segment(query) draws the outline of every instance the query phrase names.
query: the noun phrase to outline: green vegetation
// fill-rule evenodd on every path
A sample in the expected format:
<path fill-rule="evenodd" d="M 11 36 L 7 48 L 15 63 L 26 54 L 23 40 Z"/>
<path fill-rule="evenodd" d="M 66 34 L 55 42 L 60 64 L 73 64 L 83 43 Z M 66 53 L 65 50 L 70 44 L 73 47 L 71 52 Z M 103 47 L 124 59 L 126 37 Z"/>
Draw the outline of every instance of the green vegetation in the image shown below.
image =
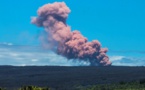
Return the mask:
<path fill-rule="evenodd" d="M 31 86 L 25 86 L 23 87 L 22 87 L 18 89 L 15 90 L 50 90 L 52 89 L 43 87 Z M 8 89 L 2 88 L 0 86 L 0 90 L 6 90 Z"/>
<path fill-rule="evenodd" d="M 76 89 L 79 90 L 145 90 L 145 79 L 143 79 L 137 82 L 126 82 L 122 81 L 117 84 L 105 84 L 99 85 L 101 84 L 97 85 L 89 86 L 86 87 L 80 86 Z"/>
<path fill-rule="evenodd" d="M 7 90 L 5 89 L 0 87 L 0 90 Z"/>
<path fill-rule="evenodd" d="M 12 89 L 15 90 L 145 90 L 145 78 L 135 81 L 128 82 L 124 81 L 121 81 L 117 83 L 104 84 L 90 85 L 85 85 L 83 86 L 79 84 L 75 85 L 66 85 L 62 86 L 62 85 L 58 87 L 47 87 L 49 86 L 45 87 L 29 86 L 25 86 L 17 88 L 18 89 Z M 8 90 L 5 88 L 1 88 L 0 86 L 0 90 Z"/>
<path fill-rule="evenodd" d="M 50 90 L 50 88 L 45 88 L 33 86 L 23 86 L 25 87 L 22 87 L 18 90 Z"/>
<path fill-rule="evenodd" d="M 65 89 L 61 88 L 61 87 L 57 89 L 53 88 L 54 89 L 41 87 L 31 86 L 25 86 L 15 90 L 145 90 L 145 79 L 143 79 L 137 82 L 126 82 L 122 81 L 118 83 L 114 84 L 102 84 L 94 85 L 84 86 L 80 86 L 70 87 L 69 89 Z M 0 88 L 0 90 L 7 90 L 5 89 L 4 89 Z"/>
<path fill-rule="evenodd" d="M 78 88 L 77 90 L 145 90 L 145 85 L 133 84 L 126 84 L 122 85 L 118 84 L 119 85 L 115 84 L 108 84 L 106 85 L 96 85 L 85 87 Z"/>

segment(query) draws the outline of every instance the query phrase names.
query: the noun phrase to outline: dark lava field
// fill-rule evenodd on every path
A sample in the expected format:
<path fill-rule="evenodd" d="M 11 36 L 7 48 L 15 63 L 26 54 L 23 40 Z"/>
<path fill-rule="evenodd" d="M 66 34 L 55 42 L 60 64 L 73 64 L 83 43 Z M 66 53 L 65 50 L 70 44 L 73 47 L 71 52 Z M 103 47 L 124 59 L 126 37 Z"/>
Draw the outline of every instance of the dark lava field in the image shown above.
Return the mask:
<path fill-rule="evenodd" d="M 116 83 L 123 82 L 121 81 L 127 82 L 134 81 L 142 79 L 145 79 L 145 67 L 133 67 L 119 66 L 101 67 L 82 66 L 71 67 L 61 66 L 0 66 L 0 87 L 5 87 L 10 89 L 11 87 L 11 90 L 14 88 L 19 88 L 19 87 L 31 85 L 43 87 L 51 87 L 55 88 L 66 87 L 72 87 L 78 85 L 86 86 L 89 85 L 105 84 Z"/>

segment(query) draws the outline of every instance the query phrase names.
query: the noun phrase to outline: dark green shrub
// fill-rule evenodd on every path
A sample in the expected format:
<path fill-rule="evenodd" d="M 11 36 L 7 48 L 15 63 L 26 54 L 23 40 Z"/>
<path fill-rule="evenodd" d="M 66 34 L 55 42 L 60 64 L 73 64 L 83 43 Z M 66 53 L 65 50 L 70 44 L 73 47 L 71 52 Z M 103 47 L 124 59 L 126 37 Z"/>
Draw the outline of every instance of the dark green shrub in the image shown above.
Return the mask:
<path fill-rule="evenodd" d="M 22 87 L 18 90 L 50 90 L 50 88 L 44 88 L 33 86 L 23 86 L 25 87 Z"/>
<path fill-rule="evenodd" d="M 118 83 L 122 85 L 127 84 L 125 83 L 127 82 L 121 81 Z"/>
<path fill-rule="evenodd" d="M 142 79 L 138 82 L 141 84 L 145 84 L 145 79 Z"/>
<path fill-rule="evenodd" d="M 5 89 L 0 87 L 0 90 L 7 90 Z"/>

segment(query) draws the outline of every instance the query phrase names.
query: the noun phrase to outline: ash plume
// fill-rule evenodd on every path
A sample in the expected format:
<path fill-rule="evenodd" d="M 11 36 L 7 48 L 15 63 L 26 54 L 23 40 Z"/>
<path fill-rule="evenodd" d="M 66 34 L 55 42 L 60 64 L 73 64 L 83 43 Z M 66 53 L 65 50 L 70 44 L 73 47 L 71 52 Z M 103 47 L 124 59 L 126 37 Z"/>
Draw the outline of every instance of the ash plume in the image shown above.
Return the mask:
<path fill-rule="evenodd" d="M 43 27 L 45 31 L 46 34 L 45 35 L 42 39 L 41 37 L 42 43 L 44 47 L 51 47 L 52 50 L 56 52 L 56 53 L 65 57 L 68 59 L 78 60 L 88 62 L 90 62 L 91 67 L 92 66 L 110 66 L 111 64 L 110 60 L 109 62 L 109 58 L 106 54 L 106 52 L 109 50 L 106 48 L 101 48 L 101 45 L 99 41 L 97 40 L 93 40 L 92 42 L 88 42 L 87 38 L 82 35 L 79 31 L 75 30 L 76 31 L 71 31 L 71 28 L 66 24 L 66 20 L 70 11 L 70 10 L 66 5 L 64 2 L 56 2 L 52 4 L 46 4 L 38 9 L 37 13 L 38 15 L 37 17 L 33 17 L 31 21 L 31 22 L 39 27 Z M 45 39 L 45 42 L 42 40 L 43 39 Z"/>

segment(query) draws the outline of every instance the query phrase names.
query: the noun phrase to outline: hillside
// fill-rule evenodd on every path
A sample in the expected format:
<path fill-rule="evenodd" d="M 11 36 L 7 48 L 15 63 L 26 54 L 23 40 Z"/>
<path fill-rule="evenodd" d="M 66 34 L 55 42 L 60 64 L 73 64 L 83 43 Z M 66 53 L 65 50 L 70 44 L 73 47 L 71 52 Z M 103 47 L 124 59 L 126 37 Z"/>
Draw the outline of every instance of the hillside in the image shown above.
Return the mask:
<path fill-rule="evenodd" d="M 5 87 L 10 89 L 17 88 L 22 86 L 33 85 L 43 87 L 51 87 L 55 88 L 64 87 L 68 88 L 78 85 L 86 86 L 89 85 L 103 84 L 114 83 L 118 83 L 122 81 L 128 82 L 143 79 L 145 79 L 145 67 L 123 67 L 119 66 L 105 67 L 87 67 L 89 66 L 83 67 L 85 66 L 77 67 L 72 67 L 54 66 L 0 66 L 0 87 Z"/>

